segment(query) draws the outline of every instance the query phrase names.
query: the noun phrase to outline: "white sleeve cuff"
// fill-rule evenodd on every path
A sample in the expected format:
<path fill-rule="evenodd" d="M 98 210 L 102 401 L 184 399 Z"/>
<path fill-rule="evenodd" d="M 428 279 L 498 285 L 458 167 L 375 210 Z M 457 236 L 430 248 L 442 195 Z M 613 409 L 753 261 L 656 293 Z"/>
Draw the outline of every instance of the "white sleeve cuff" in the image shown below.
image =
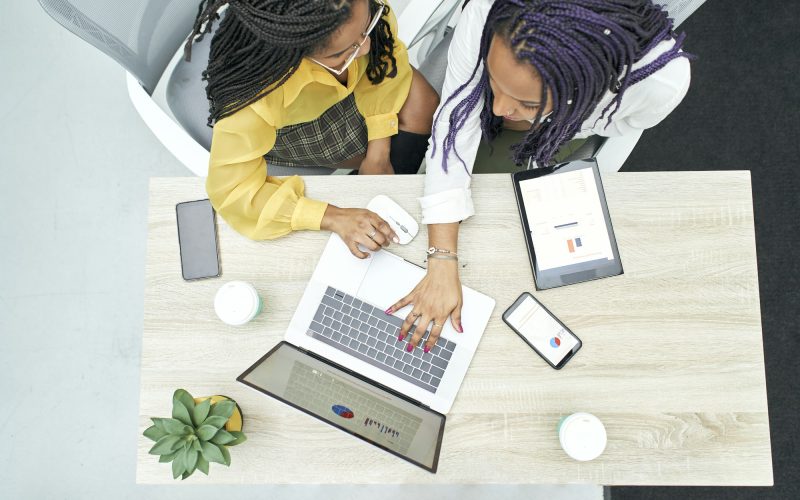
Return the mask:
<path fill-rule="evenodd" d="M 471 194 L 471 190 L 467 188 L 455 188 L 418 198 L 422 211 L 422 224 L 428 224 L 449 223 L 462 221 L 475 214 Z"/>

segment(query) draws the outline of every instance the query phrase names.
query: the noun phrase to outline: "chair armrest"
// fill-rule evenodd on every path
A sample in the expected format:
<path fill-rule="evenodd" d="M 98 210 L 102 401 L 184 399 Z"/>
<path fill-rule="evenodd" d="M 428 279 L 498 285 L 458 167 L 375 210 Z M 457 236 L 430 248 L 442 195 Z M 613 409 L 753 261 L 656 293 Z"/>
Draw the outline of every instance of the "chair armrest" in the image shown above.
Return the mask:
<path fill-rule="evenodd" d="M 642 134 L 643 130 L 639 130 L 632 133 L 621 136 L 607 138 L 605 142 L 596 154 L 595 157 L 601 172 L 618 172 L 631 153 Z"/>
<path fill-rule="evenodd" d="M 421 62 L 418 53 L 420 48 L 411 45 L 427 26 L 429 20 L 437 10 L 446 0 L 409 0 L 408 4 L 398 17 L 399 37 L 406 45 L 409 51 L 409 61 L 414 67 L 418 67 Z M 443 22 L 447 23 L 448 19 Z"/>
<path fill-rule="evenodd" d="M 164 110 L 160 108 L 135 78 L 130 73 L 126 72 L 126 77 L 129 96 L 135 108 L 147 126 L 161 143 L 165 146 L 167 150 L 189 169 L 194 174 L 202 177 L 207 175 L 210 153 L 199 144 L 178 124 L 170 118 Z"/>
<path fill-rule="evenodd" d="M 409 0 L 407 5 L 398 18 L 399 37 L 407 46 L 413 42 L 415 38 L 426 24 L 428 20 L 433 14 L 442 2 L 442 0 Z"/>

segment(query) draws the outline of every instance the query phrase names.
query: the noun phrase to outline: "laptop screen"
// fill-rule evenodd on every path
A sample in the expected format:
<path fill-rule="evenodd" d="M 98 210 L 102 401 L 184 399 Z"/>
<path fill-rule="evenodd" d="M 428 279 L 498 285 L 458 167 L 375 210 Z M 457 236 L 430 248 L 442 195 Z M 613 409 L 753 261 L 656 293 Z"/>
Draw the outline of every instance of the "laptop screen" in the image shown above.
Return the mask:
<path fill-rule="evenodd" d="M 444 415 L 420 406 L 409 399 L 332 362 L 305 352 L 286 342 L 281 342 L 236 379 L 253 388 L 278 399 L 321 420 L 432 472 L 436 471 L 445 419 Z"/>

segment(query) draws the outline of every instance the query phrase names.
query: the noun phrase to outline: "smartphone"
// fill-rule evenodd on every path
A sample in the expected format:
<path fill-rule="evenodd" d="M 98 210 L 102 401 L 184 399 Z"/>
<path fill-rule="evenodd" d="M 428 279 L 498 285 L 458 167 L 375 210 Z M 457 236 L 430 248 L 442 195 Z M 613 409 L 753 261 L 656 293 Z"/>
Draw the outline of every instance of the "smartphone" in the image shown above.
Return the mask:
<path fill-rule="evenodd" d="M 178 203 L 176 207 L 176 214 L 182 274 L 186 281 L 220 276 L 221 272 L 219 258 L 215 213 L 209 199 L 200 200 Z"/>
<path fill-rule="evenodd" d="M 561 369 L 578 351 L 582 345 L 582 341 L 548 310 L 528 292 L 524 292 L 519 297 L 502 315 L 503 321 L 515 332 L 538 354 L 554 369 Z"/>

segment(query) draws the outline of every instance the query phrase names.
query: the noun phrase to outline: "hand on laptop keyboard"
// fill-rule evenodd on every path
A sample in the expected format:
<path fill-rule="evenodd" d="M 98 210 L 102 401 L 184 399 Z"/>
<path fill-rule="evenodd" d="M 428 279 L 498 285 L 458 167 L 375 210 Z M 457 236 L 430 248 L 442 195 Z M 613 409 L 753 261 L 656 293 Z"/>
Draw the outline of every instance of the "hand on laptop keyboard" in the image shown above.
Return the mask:
<path fill-rule="evenodd" d="M 427 274 L 410 293 L 392 306 L 387 312 L 391 314 L 409 304 L 413 304 L 412 312 L 405 318 L 400 330 L 401 337 L 405 338 L 414 327 L 413 334 L 410 338 L 407 349 L 412 351 L 416 347 L 421 347 L 427 352 L 433 349 L 441 333 L 445 321 L 450 317 L 453 327 L 457 332 L 462 333 L 463 329 L 461 323 L 462 291 L 458 273 L 458 260 L 429 259 Z M 422 346 L 423 336 L 428 330 L 430 333 Z"/>
<path fill-rule="evenodd" d="M 310 324 L 307 335 L 428 391 L 435 393 L 457 346 L 455 342 L 443 339 L 429 351 L 418 349 L 408 350 L 399 335 L 402 320 L 339 290 L 328 287 Z"/>

